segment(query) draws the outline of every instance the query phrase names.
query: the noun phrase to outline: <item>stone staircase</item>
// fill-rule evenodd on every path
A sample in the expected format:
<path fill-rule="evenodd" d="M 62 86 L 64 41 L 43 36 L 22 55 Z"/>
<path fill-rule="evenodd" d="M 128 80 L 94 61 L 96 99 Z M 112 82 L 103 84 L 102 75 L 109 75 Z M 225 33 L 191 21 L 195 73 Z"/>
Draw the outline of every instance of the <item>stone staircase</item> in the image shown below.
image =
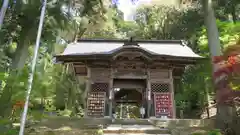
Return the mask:
<path fill-rule="evenodd" d="M 205 133 L 200 135 L 205 135 L 206 131 L 213 129 L 213 121 L 208 119 L 159 119 L 155 118 L 147 119 L 117 119 L 113 121 L 108 118 L 79 118 L 57 117 L 49 117 L 35 124 L 31 123 L 30 124 L 27 131 L 30 131 L 25 135 L 82 135 L 80 134 L 89 135 L 97 134 L 112 135 L 190 135 L 196 132 L 200 132 Z"/>
<path fill-rule="evenodd" d="M 127 135 L 152 135 L 150 134 L 157 135 L 171 135 L 170 131 L 167 129 L 165 129 L 157 128 L 151 125 L 125 125 L 117 124 L 113 124 L 111 125 L 110 125 L 106 128 L 103 130 L 104 135 L 124 135 L 122 134 Z"/>
<path fill-rule="evenodd" d="M 148 135 L 152 134 L 157 135 L 171 135 L 169 130 L 165 128 L 160 128 L 153 125 L 149 120 L 143 119 L 133 120 L 135 119 L 118 119 L 114 121 L 113 120 L 112 124 L 111 124 L 106 127 L 105 127 L 103 131 L 104 135 L 122 135 L 120 134 L 129 135 Z"/>

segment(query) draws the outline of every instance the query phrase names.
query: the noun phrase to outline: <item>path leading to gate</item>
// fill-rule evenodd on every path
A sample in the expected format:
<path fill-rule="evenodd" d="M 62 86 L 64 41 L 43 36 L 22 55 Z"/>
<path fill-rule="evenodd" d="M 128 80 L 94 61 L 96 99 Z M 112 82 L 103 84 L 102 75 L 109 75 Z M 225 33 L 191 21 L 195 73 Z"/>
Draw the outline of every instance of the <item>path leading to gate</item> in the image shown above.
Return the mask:
<path fill-rule="evenodd" d="M 125 134 L 127 133 L 123 133 L 121 134 L 103 134 L 106 135 L 151 135 L 151 134 L 139 133 L 129 133 Z M 170 134 L 152 134 L 154 135 L 172 135 Z"/>
<path fill-rule="evenodd" d="M 26 130 L 28 134 L 25 135 L 86 135 L 98 134 L 111 135 L 180 135 L 178 134 L 185 135 L 189 135 L 196 132 L 200 132 L 205 133 L 210 130 L 214 129 L 214 121 L 207 119 L 203 120 L 191 119 L 159 119 L 155 118 L 147 119 L 117 119 L 113 121 L 109 118 L 77 118 L 61 117 L 57 116 L 55 117 L 48 117 L 43 119 L 39 122 L 35 123 L 27 123 Z"/>
<path fill-rule="evenodd" d="M 132 125 L 126 124 L 112 124 L 106 127 L 103 132 L 104 132 L 104 135 L 171 135 L 169 130 L 164 128 L 158 128 L 149 123 L 144 123 L 146 124 L 130 124 Z"/>

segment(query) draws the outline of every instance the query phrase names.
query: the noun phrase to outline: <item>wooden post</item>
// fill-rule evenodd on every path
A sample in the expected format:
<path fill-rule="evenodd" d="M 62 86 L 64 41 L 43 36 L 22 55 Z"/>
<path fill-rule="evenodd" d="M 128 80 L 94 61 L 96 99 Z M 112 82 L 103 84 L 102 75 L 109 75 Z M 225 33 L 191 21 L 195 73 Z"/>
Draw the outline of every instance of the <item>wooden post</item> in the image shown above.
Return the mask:
<path fill-rule="evenodd" d="M 146 96 L 147 100 L 147 118 L 151 117 L 150 116 L 151 108 L 151 87 L 150 76 L 150 72 L 148 67 L 147 69 L 147 87 L 146 92 L 147 98 Z"/>
<path fill-rule="evenodd" d="M 88 113 L 87 115 L 88 111 L 88 94 L 91 88 L 91 82 L 92 84 L 91 79 L 91 68 L 89 67 L 87 67 L 87 72 L 86 85 L 84 94 L 86 95 L 84 95 L 85 99 L 85 104 L 84 117 L 88 117 Z"/>
<path fill-rule="evenodd" d="M 173 69 L 171 69 L 169 70 L 170 84 L 170 90 L 171 94 L 172 106 L 172 116 L 174 120 L 176 117 L 176 109 L 174 95 L 174 81 L 172 71 L 173 73 Z"/>
<path fill-rule="evenodd" d="M 207 80 L 205 80 L 205 90 L 204 91 L 205 99 L 207 103 L 205 107 L 206 108 L 207 116 L 208 120 L 210 117 L 210 111 L 209 108 L 210 110 L 210 105 L 209 100 L 210 102 L 209 96 L 208 87 L 207 83 L 208 85 Z"/>
<path fill-rule="evenodd" d="M 112 113 L 113 103 L 112 103 L 114 98 L 113 87 L 113 70 L 111 66 L 110 73 L 109 88 L 109 116 L 112 117 Z"/>

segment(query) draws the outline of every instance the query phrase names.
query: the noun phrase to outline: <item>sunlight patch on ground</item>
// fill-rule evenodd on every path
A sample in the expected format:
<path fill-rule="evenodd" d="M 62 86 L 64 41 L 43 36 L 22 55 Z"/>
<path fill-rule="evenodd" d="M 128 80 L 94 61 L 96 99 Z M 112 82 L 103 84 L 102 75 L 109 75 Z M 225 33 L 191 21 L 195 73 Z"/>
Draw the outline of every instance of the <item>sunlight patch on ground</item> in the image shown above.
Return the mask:
<path fill-rule="evenodd" d="M 66 131 L 68 131 L 72 130 L 72 128 L 68 126 L 63 126 L 65 127 L 62 127 L 56 130 Z"/>
<path fill-rule="evenodd" d="M 127 130 L 145 130 L 160 129 L 158 128 L 157 128 L 151 125 L 119 125 L 121 124 L 117 125 L 118 124 L 114 125 L 110 125 L 105 129 L 108 130 L 124 130 L 122 129 Z"/>

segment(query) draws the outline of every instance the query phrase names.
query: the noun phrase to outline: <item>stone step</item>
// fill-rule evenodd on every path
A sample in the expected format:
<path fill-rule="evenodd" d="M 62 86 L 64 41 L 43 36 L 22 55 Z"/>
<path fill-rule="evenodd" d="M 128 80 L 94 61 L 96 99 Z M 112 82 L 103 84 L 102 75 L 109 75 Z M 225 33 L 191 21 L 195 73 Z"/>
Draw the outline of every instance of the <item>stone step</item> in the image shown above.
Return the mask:
<path fill-rule="evenodd" d="M 143 130 L 150 129 L 160 129 L 158 128 L 157 128 L 152 125 L 140 125 L 136 124 L 128 125 L 114 124 L 110 124 L 112 125 L 109 125 L 105 128 L 111 130 L 111 129 L 115 130 L 124 129 L 133 129 L 131 130 L 139 129 Z"/>
<path fill-rule="evenodd" d="M 113 120 L 112 123 L 113 124 L 129 125 L 152 125 L 149 121 L 148 119 L 115 119 L 117 120 Z"/>
<path fill-rule="evenodd" d="M 104 130 L 103 133 L 106 134 L 164 134 L 168 135 L 166 134 L 170 135 L 171 134 L 170 131 L 166 130 Z"/>
<path fill-rule="evenodd" d="M 110 125 L 103 130 L 104 133 L 107 134 L 170 134 L 170 131 L 168 129 L 160 128 L 155 127 L 151 125 L 122 125 L 112 124 L 114 125 Z"/>
<path fill-rule="evenodd" d="M 119 134 L 105 134 L 104 132 L 104 135 L 153 135 L 151 134 L 143 134 L 145 133 L 141 134 L 137 133 L 133 134 L 134 133 L 125 134 L 127 133 Z M 153 134 L 156 135 L 172 135 L 170 134 Z"/>
<path fill-rule="evenodd" d="M 171 133 L 169 131 L 165 132 L 167 131 L 162 132 L 164 131 L 146 131 L 142 132 L 136 131 L 129 132 L 131 131 L 115 131 L 107 132 L 105 131 L 102 133 L 107 134 L 135 134 L 140 135 L 138 134 L 142 134 L 146 135 L 144 134 L 153 135 L 159 134 L 164 135 L 171 135 Z"/>

